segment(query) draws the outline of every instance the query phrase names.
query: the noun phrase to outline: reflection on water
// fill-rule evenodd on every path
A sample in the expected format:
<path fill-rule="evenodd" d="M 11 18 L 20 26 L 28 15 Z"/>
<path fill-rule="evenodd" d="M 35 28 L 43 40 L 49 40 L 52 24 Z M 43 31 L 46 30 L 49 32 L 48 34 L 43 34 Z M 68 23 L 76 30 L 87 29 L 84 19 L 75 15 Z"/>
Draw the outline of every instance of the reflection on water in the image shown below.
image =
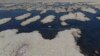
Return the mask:
<path fill-rule="evenodd" d="M 2 31 L 8 29 L 17 29 L 19 30 L 18 33 L 27 32 L 31 32 L 35 30 L 37 30 L 41 33 L 45 40 L 46 39 L 51 39 L 55 38 L 55 37 L 59 31 L 62 31 L 66 29 L 74 28 L 78 28 L 82 31 L 81 38 L 80 37 L 77 41 L 77 43 L 80 47 L 82 51 L 82 53 L 83 53 L 89 56 L 100 56 L 100 53 L 96 53 L 95 51 L 96 51 L 100 52 L 100 43 L 99 45 L 100 41 L 100 21 L 97 19 L 95 18 L 98 16 L 100 16 L 100 10 L 99 10 L 95 8 L 93 9 L 96 9 L 98 12 L 96 14 L 92 14 L 87 12 L 84 12 L 80 10 L 77 10 L 83 13 L 92 20 L 84 22 L 80 21 L 74 20 L 69 20 L 65 21 L 70 25 L 64 26 L 63 26 L 59 23 L 61 23 L 59 19 L 60 17 L 61 16 L 66 14 L 69 12 L 57 13 L 55 12 L 50 10 L 45 13 L 41 14 L 40 13 L 40 11 L 38 11 L 34 10 L 29 12 L 33 14 L 29 17 L 25 19 L 25 20 L 32 17 L 33 16 L 39 15 L 41 16 L 41 19 L 37 20 L 39 21 L 32 22 L 32 23 L 25 26 L 21 26 L 20 23 L 23 21 L 19 21 L 15 19 L 15 17 L 21 15 L 25 13 L 28 13 L 28 11 L 24 10 L 19 10 L 21 9 L 15 10 L 9 10 L 11 11 L 1 10 L 0 13 L 0 18 L 10 17 L 14 18 L 12 20 L 5 24 L 1 25 L 0 26 L 0 31 Z M 53 15 L 57 17 L 56 18 L 53 22 L 45 24 L 41 23 L 40 20 L 41 20 L 45 17 L 49 15 Z"/>

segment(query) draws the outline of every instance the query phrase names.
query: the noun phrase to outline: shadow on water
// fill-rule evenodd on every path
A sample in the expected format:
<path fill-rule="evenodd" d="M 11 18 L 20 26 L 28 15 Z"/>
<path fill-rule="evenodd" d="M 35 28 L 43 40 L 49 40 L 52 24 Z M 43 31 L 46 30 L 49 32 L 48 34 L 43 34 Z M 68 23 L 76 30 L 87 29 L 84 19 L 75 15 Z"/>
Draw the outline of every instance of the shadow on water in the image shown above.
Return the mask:
<path fill-rule="evenodd" d="M 53 11 L 47 11 L 46 13 L 40 14 L 38 13 L 40 12 L 32 11 L 31 10 L 32 15 L 29 17 L 25 19 L 27 19 L 37 15 L 40 15 L 41 17 L 42 18 L 25 26 L 21 26 L 20 23 L 23 21 L 19 21 L 14 18 L 21 13 L 24 14 L 22 13 L 26 13 L 26 11 L 24 12 L 17 11 L 17 12 L 15 11 L 7 12 L 10 13 L 5 15 L 5 11 L 3 12 L 0 11 L 0 15 L 4 14 L 2 15 L 4 16 L 0 16 L 0 18 L 6 17 L 10 16 L 8 17 L 13 17 L 13 19 L 7 23 L 3 24 L 4 25 L 0 25 L 0 31 L 6 30 L 9 29 L 16 29 L 20 30 L 18 31 L 18 35 L 20 33 L 27 32 L 31 32 L 37 30 L 41 33 L 44 39 L 50 39 L 50 40 L 54 39 L 58 32 L 61 31 L 72 28 L 77 28 L 81 30 L 82 31 L 81 38 L 80 38 L 76 40 L 77 44 L 78 45 L 79 45 L 82 51 L 81 51 L 84 55 L 89 56 L 100 56 L 100 43 L 99 45 L 100 41 L 100 20 L 96 19 L 97 16 L 99 16 L 99 13 L 95 14 L 93 14 L 86 12 L 80 11 L 83 13 L 92 20 L 84 22 L 80 21 L 74 20 L 69 20 L 65 21 L 70 25 L 64 26 L 63 26 L 59 23 L 61 23 L 59 19 L 60 17 L 61 16 L 65 14 L 67 14 L 67 12 L 65 13 L 56 13 Z M 56 18 L 53 22 L 45 24 L 41 23 L 40 20 L 41 20 L 45 17 L 49 15 L 55 15 L 56 17 Z M 11 15 L 8 14 L 12 13 L 11 14 Z M 100 12 L 99 10 L 98 12 Z"/>

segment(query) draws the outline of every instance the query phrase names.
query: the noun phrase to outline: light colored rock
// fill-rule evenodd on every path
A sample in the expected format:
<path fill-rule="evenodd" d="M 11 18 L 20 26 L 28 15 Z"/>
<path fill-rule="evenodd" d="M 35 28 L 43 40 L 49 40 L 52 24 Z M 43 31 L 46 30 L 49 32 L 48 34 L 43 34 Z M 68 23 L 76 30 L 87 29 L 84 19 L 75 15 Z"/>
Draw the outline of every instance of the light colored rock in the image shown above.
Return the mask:
<path fill-rule="evenodd" d="M 72 35 L 75 37 L 80 38 L 81 36 L 80 37 L 81 31 L 78 29 L 71 28 L 73 29 L 70 31 L 72 31 Z"/>
<path fill-rule="evenodd" d="M 21 24 L 22 26 L 26 26 L 27 25 L 40 19 L 41 18 L 38 14 L 37 16 L 35 16 L 26 20 L 27 21 L 23 21 Z"/>
<path fill-rule="evenodd" d="M 40 2 L 95 2 L 97 4 L 100 4 L 99 1 L 100 3 L 100 0 L 18 0 L 20 1 L 16 0 L 0 0 L 0 2 L 5 3 L 12 3 L 10 2 L 16 3 L 20 3 L 27 2 L 31 3 Z"/>
<path fill-rule="evenodd" d="M 66 22 L 61 22 L 61 25 L 65 26 L 68 25 Z"/>
<path fill-rule="evenodd" d="M 12 18 L 4 18 L 0 19 L 0 25 L 4 24 L 10 21 Z"/>
<path fill-rule="evenodd" d="M 61 16 L 60 19 L 62 21 L 68 20 L 71 19 L 75 19 L 76 17 L 77 16 L 73 13 L 69 13 L 69 14 Z"/>
<path fill-rule="evenodd" d="M 36 31 L 29 33 L 25 33 L 15 34 L 16 32 L 16 30 L 7 30 L 0 32 L 0 33 L 1 34 L 5 33 L 7 34 L 1 35 L 3 36 L 5 37 L 3 38 L 1 38 L 1 36 L 0 34 L 0 40 L 0 56 L 16 56 L 14 55 L 18 56 L 18 50 L 22 50 L 20 49 L 19 49 L 23 44 L 27 44 L 29 46 L 24 48 L 26 49 L 22 51 L 24 52 L 25 51 L 22 56 L 26 55 L 27 56 L 85 56 L 81 53 L 80 52 L 80 47 L 78 46 L 77 45 L 75 41 L 74 36 L 72 33 L 74 32 L 74 33 L 78 34 L 79 37 L 79 33 L 78 33 L 80 30 L 73 28 L 73 29 L 61 31 L 59 32 L 58 33 L 55 39 L 51 40 L 46 40 L 42 38 L 41 34 L 37 31 Z M 7 33 L 9 33 L 10 33 L 10 35 L 9 37 Z"/>
<path fill-rule="evenodd" d="M 93 13 L 94 14 L 98 12 L 94 9 L 92 8 L 87 8 L 83 7 L 85 8 L 81 8 L 81 10 L 86 12 Z"/>
<path fill-rule="evenodd" d="M 99 4 L 98 6 L 96 6 L 94 7 L 99 9 L 100 9 L 100 8 Z"/>
<path fill-rule="evenodd" d="M 28 11 L 32 11 L 34 9 L 30 8 L 25 9 Z"/>
<path fill-rule="evenodd" d="M 48 26 L 50 28 L 53 26 Z"/>
<path fill-rule="evenodd" d="M 54 21 L 55 17 L 54 15 L 49 15 L 47 16 L 43 19 L 40 21 L 44 24 L 49 23 L 53 21 Z"/>
<path fill-rule="evenodd" d="M 67 10 L 67 12 L 72 12 L 73 11 L 73 7 L 71 6 L 69 6 Z"/>
<path fill-rule="evenodd" d="M 86 15 L 80 12 L 75 13 L 76 15 L 76 20 L 83 21 L 89 21 L 90 19 L 89 18 L 85 16 Z"/>
<path fill-rule="evenodd" d="M 95 17 L 99 20 L 100 20 L 100 17 Z"/>
<path fill-rule="evenodd" d="M 32 15 L 30 14 L 32 13 L 28 13 L 15 17 L 16 20 L 22 20 Z"/>
<path fill-rule="evenodd" d="M 3 6 L 7 7 L 10 6 L 8 7 L 13 6 L 16 4 L 12 3 L 7 3 L 9 4 L 3 4 Z"/>
<path fill-rule="evenodd" d="M 65 8 L 56 8 L 55 11 L 57 13 L 66 12 Z"/>
<path fill-rule="evenodd" d="M 41 11 L 40 14 L 46 13 L 48 11 L 45 9 Z"/>
<path fill-rule="evenodd" d="M 60 19 L 61 21 L 70 20 L 70 19 L 73 20 L 85 21 L 89 21 L 90 19 L 89 18 L 85 16 L 86 15 L 80 12 L 75 12 L 77 13 L 70 13 L 66 15 L 61 16 Z"/>

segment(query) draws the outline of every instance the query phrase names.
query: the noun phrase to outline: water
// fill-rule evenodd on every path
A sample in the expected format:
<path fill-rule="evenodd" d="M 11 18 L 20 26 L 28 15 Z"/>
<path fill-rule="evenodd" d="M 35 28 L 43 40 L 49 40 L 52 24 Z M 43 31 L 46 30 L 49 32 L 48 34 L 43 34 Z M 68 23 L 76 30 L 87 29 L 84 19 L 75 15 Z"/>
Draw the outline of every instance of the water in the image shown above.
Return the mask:
<path fill-rule="evenodd" d="M 80 29 L 82 31 L 81 38 L 80 38 L 76 40 L 77 44 L 78 45 L 79 45 L 82 51 L 80 51 L 86 55 L 91 56 L 100 56 L 100 46 L 99 42 L 100 44 L 100 20 L 96 19 L 97 16 L 100 16 L 100 10 L 96 8 L 93 9 L 96 9 L 97 13 L 95 14 L 87 13 L 89 12 L 84 12 L 80 10 L 76 10 L 81 12 L 83 13 L 92 20 L 84 22 L 75 20 L 71 20 L 65 21 L 70 25 L 64 26 L 63 26 L 59 23 L 61 23 L 59 19 L 60 17 L 61 16 L 67 14 L 68 12 L 61 13 L 57 13 L 51 10 L 50 10 L 43 14 L 40 14 L 40 11 L 38 11 L 34 10 L 29 12 L 32 13 L 33 14 L 29 17 L 24 20 L 26 20 L 27 19 L 32 17 L 33 16 L 40 15 L 41 17 L 42 18 L 34 22 L 32 22 L 32 23 L 25 26 L 21 26 L 20 23 L 23 21 L 25 21 L 23 20 L 21 21 L 16 20 L 15 17 L 22 14 L 27 13 L 28 13 L 28 11 L 24 10 L 19 10 L 21 9 L 7 11 L 5 10 L 0 10 L 0 18 L 10 17 L 14 18 L 12 20 L 7 23 L 6 23 L 2 25 L 0 25 L 0 31 L 6 30 L 9 29 L 18 29 L 18 33 L 16 34 L 19 34 L 25 32 L 31 32 L 37 30 L 41 33 L 44 39 L 50 39 L 50 40 L 54 39 L 58 32 L 61 31 L 66 30 L 64 29 L 76 28 Z M 41 20 L 45 17 L 49 15 L 55 15 L 56 17 L 56 18 L 53 22 L 45 24 L 41 23 L 40 20 Z M 97 51 L 99 52 L 99 53 L 94 52 Z M 47 27 L 50 26 L 52 27 Z"/>

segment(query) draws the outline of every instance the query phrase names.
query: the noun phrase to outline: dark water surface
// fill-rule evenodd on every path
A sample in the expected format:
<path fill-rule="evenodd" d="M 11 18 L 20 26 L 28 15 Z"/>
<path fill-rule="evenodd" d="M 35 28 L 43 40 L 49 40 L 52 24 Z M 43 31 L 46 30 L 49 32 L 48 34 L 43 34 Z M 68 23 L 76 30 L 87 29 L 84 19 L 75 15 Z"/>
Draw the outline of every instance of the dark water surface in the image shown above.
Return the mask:
<path fill-rule="evenodd" d="M 20 23 L 23 21 L 25 21 L 23 20 L 21 21 L 15 19 L 16 16 L 21 15 L 27 13 L 28 13 L 28 11 L 24 10 L 19 10 L 21 9 L 7 11 L 5 10 L 1 10 L 0 13 L 0 18 L 10 17 L 14 18 L 12 20 L 7 23 L 6 23 L 2 25 L 0 25 L 0 31 L 6 30 L 9 29 L 16 29 L 20 30 L 18 32 L 18 34 L 24 32 L 31 32 L 37 30 L 41 33 L 44 39 L 50 39 L 50 40 L 54 39 L 58 32 L 61 31 L 66 30 L 64 29 L 76 28 L 80 29 L 82 31 L 81 38 L 80 38 L 76 41 L 77 43 L 77 45 L 79 45 L 82 51 L 81 52 L 85 54 L 87 56 L 100 56 L 100 20 L 96 19 L 97 16 L 100 16 L 100 10 L 95 8 L 93 8 L 97 10 L 97 13 L 96 14 L 92 14 L 87 12 L 84 12 L 80 10 L 76 10 L 81 12 L 83 13 L 92 20 L 84 22 L 80 21 L 74 20 L 69 20 L 65 21 L 70 25 L 64 26 L 63 26 L 59 23 L 61 23 L 59 19 L 60 17 L 61 16 L 67 14 L 68 12 L 61 13 L 57 13 L 53 11 L 50 10 L 43 14 L 40 14 L 40 11 L 38 11 L 34 10 L 29 12 L 32 13 L 33 14 L 29 17 L 24 20 L 26 20 L 27 19 L 32 17 L 33 16 L 40 15 L 41 17 L 42 18 L 32 23 L 25 26 L 21 26 Z M 45 24 L 41 23 L 40 20 L 41 20 L 45 17 L 49 15 L 55 15 L 56 17 L 56 18 L 53 22 Z M 48 27 L 48 26 L 52 26 L 53 27 Z M 94 52 L 97 51 L 98 51 L 98 53 Z"/>

